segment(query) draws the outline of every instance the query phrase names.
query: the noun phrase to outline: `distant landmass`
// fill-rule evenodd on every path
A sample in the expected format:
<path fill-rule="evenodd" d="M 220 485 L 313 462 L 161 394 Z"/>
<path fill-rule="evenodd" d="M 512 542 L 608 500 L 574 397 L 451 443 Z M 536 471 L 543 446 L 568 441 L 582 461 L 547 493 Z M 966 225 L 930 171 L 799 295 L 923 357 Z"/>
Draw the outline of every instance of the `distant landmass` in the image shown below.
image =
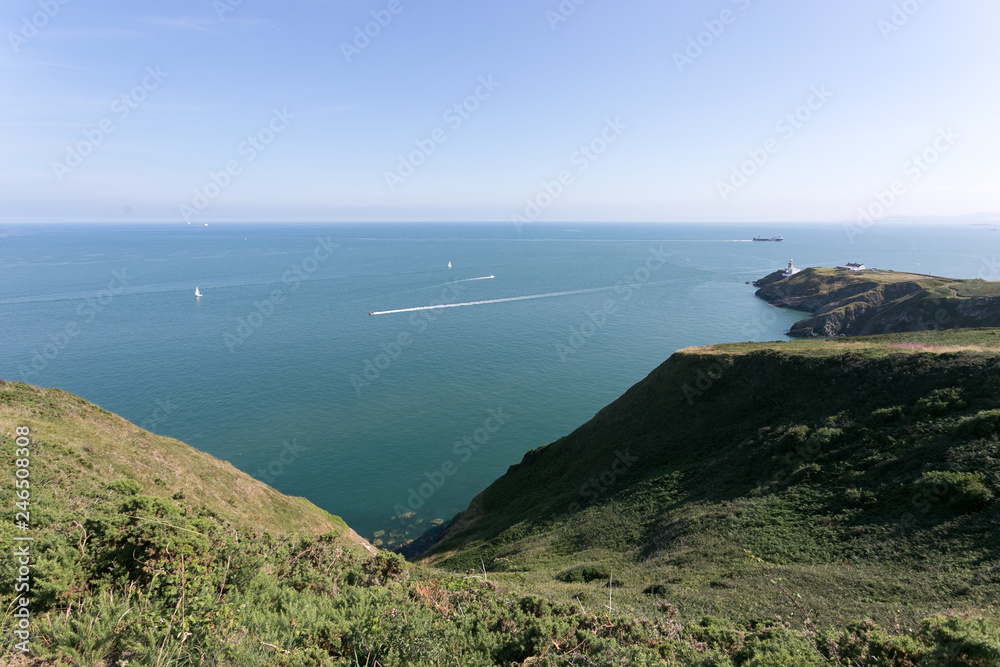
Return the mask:
<path fill-rule="evenodd" d="M 787 335 L 795 337 L 815 337 L 852 336 L 977 327 L 1000 327 L 1000 283 L 981 280 L 962 280 L 908 273 L 870 269 L 855 271 L 842 268 L 808 268 L 790 275 L 777 271 L 755 282 L 758 296 L 774 306 L 813 313 L 792 325 Z"/>
<path fill-rule="evenodd" d="M 1000 223 L 1000 213 L 986 212 L 978 212 L 969 214 L 945 216 L 904 216 L 900 215 L 888 216 L 883 220 L 893 222 L 927 222 L 950 223 L 983 224 L 995 224 Z"/>

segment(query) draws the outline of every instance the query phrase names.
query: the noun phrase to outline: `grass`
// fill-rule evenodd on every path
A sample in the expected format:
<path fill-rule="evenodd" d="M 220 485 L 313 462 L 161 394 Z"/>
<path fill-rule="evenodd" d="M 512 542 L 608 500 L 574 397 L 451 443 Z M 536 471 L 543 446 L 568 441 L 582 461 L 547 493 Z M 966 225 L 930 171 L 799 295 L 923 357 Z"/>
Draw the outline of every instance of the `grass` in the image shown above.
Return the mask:
<path fill-rule="evenodd" d="M 572 435 L 533 451 L 474 501 L 421 561 L 457 571 L 477 569 L 481 557 L 498 581 L 520 581 L 554 600 L 577 598 L 586 605 L 599 604 L 607 582 L 565 583 L 558 574 L 576 566 L 614 567 L 620 608 L 638 614 L 651 613 L 665 598 L 686 622 L 711 614 L 745 622 L 778 614 L 787 619 L 799 616 L 748 551 L 763 560 L 821 627 L 839 627 L 864 615 L 884 624 L 912 623 L 943 610 L 1000 618 L 1000 538 L 993 527 L 1000 518 L 1000 446 L 997 427 L 1000 404 L 1000 333 L 988 329 L 920 332 L 876 337 L 721 345 L 681 351 Z M 584 495 L 582 486 L 607 471 L 623 448 L 640 460 L 594 495 Z"/>
<path fill-rule="evenodd" d="M 40 490 L 46 505 L 71 508 L 83 515 L 92 501 L 104 494 L 107 485 L 120 480 L 133 480 L 144 495 L 166 499 L 177 493 L 183 494 L 185 505 L 206 510 L 233 524 L 263 530 L 317 534 L 333 531 L 348 534 L 343 521 L 302 499 L 283 495 L 225 462 L 197 450 L 177 440 L 154 435 L 80 398 L 57 389 L 44 389 L 21 383 L 0 381 L 0 433 L 13 433 L 17 427 L 27 426 L 35 443 L 32 448 L 32 477 L 46 481 Z"/>
<path fill-rule="evenodd" d="M 968 328 L 947 330 L 929 330 L 870 336 L 855 336 L 844 338 L 818 339 L 804 339 L 756 343 L 732 343 L 680 350 L 677 354 L 694 354 L 700 356 L 708 354 L 732 355 L 768 351 L 791 357 L 829 358 L 832 354 L 853 353 L 872 359 L 904 354 L 948 354 L 952 353 L 996 355 L 1000 350 L 1000 328 Z"/>
<path fill-rule="evenodd" d="M 964 298 L 987 297 L 1000 297 L 1000 283 L 980 280 L 969 280 L 958 283 L 952 283 L 948 286 L 954 287 L 958 296 Z"/>
<path fill-rule="evenodd" d="M 284 497 L 214 458 L 145 431 L 70 394 L 13 383 L 0 383 L 0 442 L 9 479 L 15 464 L 14 428 L 27 425 L 32 431 L 32 655 L 19 665 L 369 666 L 762 665 L 1000 665 L 1000 539 L 996 534 L 1000 485 L 1000 339 L 996 330 L 932 332 L 871 338 L 728 345 L 681 351 L 571 435 L 535 450 L 477 498 L 420 566 L 387 551 L 369 552 L 339 520 L 300 499 Z M 13 600 L 14 559 L 0 559 L 0 596 Z M 12 610 L 0 614 L 7 658 L 15 653 Z M 0 540 L 13 537 L 13 505 L 0 506 Z"/>
<path fill-rule="evenodd" d="M 776 272 L 757 282 L 760 288 L 756 294 L 776 306 L 811 312 L 813 316 L 794 323 L 788 334 L 797 337 L 878 334 L 913 331 L 1000 326 L 1000 283 L 980 280 L 961 280 L 916 274 L 869 270 L 856 272 L 826 268 L 809 268 L 787 278 Z"/>

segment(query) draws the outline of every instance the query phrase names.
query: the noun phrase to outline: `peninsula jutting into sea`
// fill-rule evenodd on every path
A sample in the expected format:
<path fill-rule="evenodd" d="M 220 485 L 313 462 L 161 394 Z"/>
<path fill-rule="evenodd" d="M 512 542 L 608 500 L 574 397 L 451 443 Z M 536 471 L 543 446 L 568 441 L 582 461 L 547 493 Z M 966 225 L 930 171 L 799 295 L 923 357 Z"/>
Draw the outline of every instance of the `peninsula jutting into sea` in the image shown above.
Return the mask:
<path fill-rule="evenodd" d="M 902 272 L 867 269 L 862 265 L 850 264 L 839 268 L 810 268 L 788 275 L 780 270 L 754 282 L 758 288 L 757 295 L 772 305 L 793 310 L 812 312 L 813 316 L 796 322 L 788 332 L 791 337 L 828 337 L 840 335 L 860 335 L 943 329 L 982 327 L 1000 327 L 1000 284 L 979 279 L 960 280 Z"/>

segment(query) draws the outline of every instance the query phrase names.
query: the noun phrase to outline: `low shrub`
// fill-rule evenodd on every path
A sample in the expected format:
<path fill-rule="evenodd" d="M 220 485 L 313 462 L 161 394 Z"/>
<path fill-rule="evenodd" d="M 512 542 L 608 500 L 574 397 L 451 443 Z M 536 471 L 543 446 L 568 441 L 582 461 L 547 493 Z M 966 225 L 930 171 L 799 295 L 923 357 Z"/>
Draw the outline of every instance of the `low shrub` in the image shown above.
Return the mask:
<path fill-rule="evenodd" d="M 603 564 L 595 563 L 577 565 L 559 572 L 555 577 L 558 580 L 568 583 L 588 583 L 596 580 L 603 581 L 609 580 L 611 576 L 611 571 L 609 567 Z"/>

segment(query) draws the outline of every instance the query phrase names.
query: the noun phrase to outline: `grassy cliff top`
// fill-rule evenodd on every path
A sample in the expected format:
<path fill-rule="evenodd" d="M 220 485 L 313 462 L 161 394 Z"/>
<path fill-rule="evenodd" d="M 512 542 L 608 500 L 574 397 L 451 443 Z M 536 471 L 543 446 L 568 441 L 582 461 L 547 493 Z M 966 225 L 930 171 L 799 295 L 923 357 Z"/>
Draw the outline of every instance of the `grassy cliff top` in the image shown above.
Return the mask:
<path fill-rule="evenodd" d="M 846 282 L 861 279 L 887 284 L 904 280 L 950 281 L 950 279 L 929 274 L 922 274 L 870 268 L 860 271 L 852 271 L 830 267 L 810 267 L 794 275 L 801 275 L 805 278 L 814 277 L 820 277 L 828 279 L 837 279 Z"/>
<path fill-rule="evenodd" d="M 926 289 L 944 288 L 943 295 L 950 291 L 952 296 L 967 297 L 1000 297 L 1000 282 L 990 282 L 979 279 L 957 279 L 931 275 L 873 269 L 854 271 L 825 267 L 811 267 L 785 278 L 780 271 L 770 274 L 756 283 L 762 287 L 780 282 L 784 288 L 780 292 L 807 293 L 813 296 L 822 297 L 832 295 L 843 288 L 866 283 L 870 287 L 893 285 L 906 282 L 915 283 Z"/>
<path fill-rule="evenodd" d="M 857 272 L 826 268 L 808 268 L 787 278 L 777 271 L 753 283 L 759 287 L 756 295 L 775 306 L 810 312 L 813 316 L 796 322 L 789 331 L 789 336 L 806 337 L 855 336 L 925 330 L 1000 326 L 1000 283 L 980 280 L 959 280 L 934 276 L 888 271 L 866 270 Z"/>
<path fill-rule="evenodd" d="M 765 279 L 757 281 L 762 283 L 772 277 L 798 284 L 808 284 L 818 292 L 831 291 L 843 286 L 859 282 L 868 282 L 884 285 L 907 281 L 914 281 L 930 285 L 973 285 L 978 284 L 989 286 L 987 295 L 1000 297 L 1000 283 L 974 279 L 957 279 L 926 274 L 876 269 L 868 269 L 857 271 L 828 267 L 808 267 L 787 278 L 780 278 L 783 272 L 779 271 L 771 274 Z"/>
<path fill-rule="evenodd" d="M 914 617 L 947 609 L 1000 617 L 1000 539 L 995 530 L 1000 518 L 1000 330 L 992 329 L 921 332 L 857 338 L 717 345 L 680 351 L 572 434 L 532 451 L 471 503 L 422 559 L 452 569 L 494 569 L 498 576 L 524 577 L 554 597 L 597 604 L 613 572 L 619 603 L 643 607 L 665 597 L 685 615 L 716 614 L 739 618 L 798 613 L 772 582 L 777 578 L 815 618 L 834 623 L 865 615 L 887 622 L 901 609 Z"/>
<path fill-rule="evenodd" d="M 676 354 L 691 355 L 740 355 L 766 351 L 790 357 L 828 358 L 848 354 L 855 354 L 870 358 L 878 358 L 896 354 L 944 354 L 959 353 L 992 356 L 1000 356 L 1000 328 L 977 328 L 975 329 L 930 330 L 871 336 L 814 340 L 729 343 L 681 349 Z"/>
<path fill-rule="evenodd" d="M 182 505 L 205 509 L 221 519 L 246 529 L 317 534 L 332 532 L 354 539 L 344 522 L 302 498 L 286 496 L 224 462 L 174 439 L 155 435 L 95 405 L 59 389 L 44 389 L 25 384 L 0 381 L 0 434 L 12 437 L 17 427 L 29 427 L 32 441 L 31 480 L 44 489 L 46 509 L 58 509 L 84 517 L 93 501 L 107 496 L 109 485 L 129 485 L 133 492 L 159 498 L 176 500 Z"/>

